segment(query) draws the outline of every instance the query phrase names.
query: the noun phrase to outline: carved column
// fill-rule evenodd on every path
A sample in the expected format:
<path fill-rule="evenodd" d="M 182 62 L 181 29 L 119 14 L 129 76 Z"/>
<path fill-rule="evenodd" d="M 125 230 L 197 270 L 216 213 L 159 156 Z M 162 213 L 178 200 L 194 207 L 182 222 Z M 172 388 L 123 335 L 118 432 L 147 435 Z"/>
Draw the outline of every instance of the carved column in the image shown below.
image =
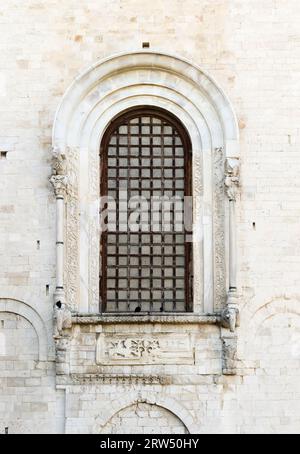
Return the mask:
<path fill-rule="evenodd" d="M 239 163 L 238 159 L 228 158 L 225 165 L 225 185 L 226 191 L 229 201 L 229 291 L 227 297 L 227 303 L 222 315 L 222 326 L 226 329 L 222 329 L 223 361 L 223 375 L 235 375 L 237 366 L 237 337 L 235 333 L 236 328 L 239 324 L 239 314 L 237 288 L 237 249 L 236 226 L 236 202 L 240 183 L 239 174 Z"/>
<path fill-rule="evenodd" d="M 56 196 L 56 289 L 54 295 L 54 336 L 56 348 L 56 371 L 57 375 L 64 375 L 69 373 L 69 355 L 70 333 L 68 330 L 72 327 L 71 314 L 65 299 L 64 276 L 64 254 L 65 208 L 65 200 L 67 192 L 68 181 L 67 174 L 67 161 L 65 153 L 59 150 L 53 149 L 53 174 L 50 179 L 52 185 Z"/>
<path fill-rule="evenodd" d="M 55 149 L 53 152 L 53 169 L 54 173 L 50 179 L 50 181 L 53 186 L 56 198 L 56 289 L 54 297 L 55 301 L 55 304 L 60 301 L 63 303 L 65 302 L 64 281 L 64 212 L 65 200 L 67 189 L 67 180 L 66 155 L 63 153 Z"/>
<path fill-rule="evenodd" d="M 228 327 L 233 333 L 238 323 L 238 314 L 239 314 L 237 302 L 237 250 L 236 227 L 236 214 L 235 209 L 239 186 L 239 163 L 238 159 L 227 158 L 225 166 L 225 185 L 226 191 L 229 201 L 229 290 L 227 300 L 227 306 L 223 314 L 223 324 L 227 329 Z"/>

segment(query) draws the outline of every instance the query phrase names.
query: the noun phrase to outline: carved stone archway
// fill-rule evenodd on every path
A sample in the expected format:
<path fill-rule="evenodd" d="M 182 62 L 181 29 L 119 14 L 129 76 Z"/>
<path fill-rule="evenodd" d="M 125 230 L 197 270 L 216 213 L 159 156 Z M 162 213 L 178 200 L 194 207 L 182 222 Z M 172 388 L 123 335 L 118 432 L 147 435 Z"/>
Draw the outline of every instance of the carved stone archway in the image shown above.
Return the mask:
<path fill-rule="evenodd" d="M 53 132 L 54 169 L 55 173 L 52 179 L 57 199 L 57 284 L 56 301 L 64 298 L 66 293 L 68 303 L 72 309 L 84 313 L 97 313 L 99 309 L 99 243 L 98 239 L 99 211 L 99 144 L 110 121 L 127 109 L 139 106 L 155 106 L 169 111 L 179 119 L 190 133 L 193 151 L 193 194 L 195 198 L 195 217 L 194 268 L 198 270 L 194 285 L 194 309 L 196 314 L 207 314 L 221 311 L 227 298 L 228 306 L 235 314 L 236 306 L 234 298 L 236 287 L 236 267 L 234 207 L 238 182 L 239 152 L 239 132 L 236 118 L 230 103 L 224 93 L 212 78 L 206 75 L 201 69 L 182 58 L 166 54 L 144 51 L 115 56 L 97 63 L 78 76 L 66 93 L 57 112 Z M 228 202 L 224 196 L 224 181 L 228 191 Z M 64 200 L 67 200 L 67 210 L 64 218 Z M 236 324 L 229 320 L 228 325 Z"/>

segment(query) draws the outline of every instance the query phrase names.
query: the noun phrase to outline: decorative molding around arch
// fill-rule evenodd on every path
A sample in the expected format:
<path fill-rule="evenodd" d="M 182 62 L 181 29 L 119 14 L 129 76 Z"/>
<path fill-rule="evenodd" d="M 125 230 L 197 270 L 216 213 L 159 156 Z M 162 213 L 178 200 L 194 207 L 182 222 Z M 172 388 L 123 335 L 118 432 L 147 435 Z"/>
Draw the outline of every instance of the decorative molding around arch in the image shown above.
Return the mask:
<path fill-rule="evenodd" d="M 65 155 L 67 163 L 66 255 L 64 270 L 58 278 L 60 284 L 65 277 L 67 302 L 74 311 L 99 313 L 99 243 L 98 239 L 99 213 L 99 147 L 104 133 L 111 121 L 126 110 L 142 106 L 159 107 L 168 111 L 178 118 L 190 134 L 193 152 L 193 194 L 195 199 L 194 254 L 194 268 L 198 270 L 194 282 L 194 312 L 199 313 L 211 313 L 221 310 L 226 300 L 226 295 L 230 286 L 229 269 L 230 228 L 225 227 L 229 214 L 224 195 L 224 166 L 226 160 L 239 161 L 239 133 L 237 121 L 231 105 L 224 93 L 212 78 L 206 75 L 200 68 L 179 57 L 158 53 L 144 51 L 113 56 L 94 65 L 78 77 L 67 91 L 57 112 L 53 130 L 53 150 L 56 155 Z M 63 177 L 58 171 L 54 180 L 58 200 Z M 58 262 L 58 270 L 62 268 Z"/>
<path fill-rule="evenodd" d="M 96 420 L 93 429 L 93 433 L 99 433 L 99 429 L 103 429 L 114 416 L 124 409 L 136 404 L 145 403 L 163 408 L 167 410 L 178 418 L 186 428 L 190 435 L 199 433 L 199 428 L 195 422 L 194 419 L 188 410 L 175 400 L 170 397 L 165 396 L 160 393 L 154 393 L 140 392 L 134 393 L 132 392 L 127 394 L 120 398 L 112 401 L 104 407 L 101 415 Z"/>
<path fill-rule="evenodd" d="M 0 313 L 6 312 L 15 314 L 20 316 L 26 319 L 32 326 L 36 332 L 39 344 L 39 361 L 45 361 L 49 360 L 48 341 L 47 335 L 47 331 L 45 325 L 43 321 L 39 315 L 32 307 L 25 303 L 21 301 L 9 299 L 0 299 Z"/>

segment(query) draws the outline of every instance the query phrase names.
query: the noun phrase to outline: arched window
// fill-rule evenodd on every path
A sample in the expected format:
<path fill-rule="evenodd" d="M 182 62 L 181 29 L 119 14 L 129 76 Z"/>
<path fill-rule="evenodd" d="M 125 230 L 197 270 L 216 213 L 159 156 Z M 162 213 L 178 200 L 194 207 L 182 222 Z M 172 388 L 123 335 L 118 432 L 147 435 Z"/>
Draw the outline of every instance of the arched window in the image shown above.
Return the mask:
<path fill-rule="evenodd" d="M 140 312 L 152 312 L 156 313 L 192 311 L 192 237 L 186 222 L 188 219 L 186 207 L 191 207 L 190 198 L 192 194 L 192 154 L 190 139 L 184 127 L 178 119 L 162 109 L 148 108 L 141 108 L 127 112 L 113 121 L 108 128 L 102 140 L 100 153 L 101 171 L 101 200 L 108 196 L 109 204 L 103 205 L 108 213 L 101 238 L 101 267 L 100 298 L 103 312 L 115 313 Z M 109 217 L 115 209 L 114 223 L 109 222 Z"/>

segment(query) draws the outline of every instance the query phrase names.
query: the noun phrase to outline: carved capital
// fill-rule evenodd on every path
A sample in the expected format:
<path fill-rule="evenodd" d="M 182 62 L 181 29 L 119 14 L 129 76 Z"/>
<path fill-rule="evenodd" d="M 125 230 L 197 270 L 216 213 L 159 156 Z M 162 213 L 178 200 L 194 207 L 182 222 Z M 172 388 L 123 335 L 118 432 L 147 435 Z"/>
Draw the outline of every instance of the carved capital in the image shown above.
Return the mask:
<path fill-rule="evenodd" d="M 227 158 L 225 164 L 225 187 L 227 195 L 230 201 L 236 201 L 236 200 L 238 193 L 240 182 L 240 169 L 239 160 L 237 159 L 231 158 Z"/>
<path fill-rule="evenodd" d="M 53 175 L 50 179 L 50 181 L 54 189 L 54 190 L 56 197 L 62 197 L 64 198 L 66 196 L 68 187 L 68 180 L 67 176 L 63 175 Z"/>

